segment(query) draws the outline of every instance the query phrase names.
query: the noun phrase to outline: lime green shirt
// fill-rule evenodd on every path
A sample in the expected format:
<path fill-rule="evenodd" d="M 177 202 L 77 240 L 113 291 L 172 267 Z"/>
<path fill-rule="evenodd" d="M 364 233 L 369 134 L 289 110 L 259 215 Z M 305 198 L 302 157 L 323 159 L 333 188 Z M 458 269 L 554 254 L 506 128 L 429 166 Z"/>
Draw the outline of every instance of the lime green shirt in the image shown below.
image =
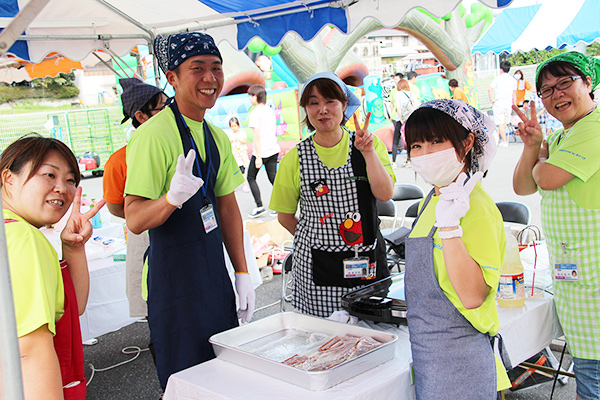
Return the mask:
<path fill-rule="evenodd" d="M 476 329 L 483 333 L 488 333 L 492 336 L 498 333 L 500 326 L 495 299 L 497 291 L 501 269 L 505 253 L 506 241 L 503 221 L 500 213 L 494 202 L 485 191 L 479 182 L 470 195 L 470 209 L 460 222 L 463 232 L 462 240 L 469 254 L 481 268 L 486 283 L 491 289 L 483 304 L 475 309 L 466 309 L 461 302 L 449 279 L 445 265 L 443 252 L 442 241 L 438 236 L 438 230 L 434 235 L 434 243 L 433 258 L 436 277 L 441 288 L 444 293 L 452 303 Z M 435 215 L 435 208 L 439 200 L 438 196 L 434 195 L 411 232 L 410 237 L 423 237 L 427 236 L 436 220 Z"/>
<path fill-rule="evenodd" d="M 298 152 L 297 147 L 294 147 L 281 159 L 278 170 L 273 189 L 269 208 L 276 211 L 289 214 L 293 214 L 296 212 L 300 196 L 300 170 Z M 329 168 L 337 168 L 347 164 L 350 147 L 350 135 L 344 128 L 342 138 L 335 146 L 329 148 L 320 146 L 316 143 L 314 143 L 316 151 L 322 163 Z M 376 135 L 374 138 L 374 148 L 383 165 L 395 182 L 396 178 L 384 143 Z"/>
<path fill-rule="evenodd" d="M 16 222 L 5 223 L 6 238 L 18 338 L 22 337 L 46 325 L 52 334 L 56 333 L 55 325 L 64 313 L 64 287 L 57 253 L 41 231 L 33 226 L 11 211 L 3 209 L 3 218 L 16 220 Z"/>
<path fill-rule="evenodd" d="M 169 191 L 171 179 L 175 173 L 178 155 L 183 154 L 183 146 L 173 113 L 170 108 L 166 108 L 138 128 L 134 133 L 127 147 L 126 153 L 127 167 L 127 178 L 125 188 L 125 195 L 134 195 L 156 200 Z M 217 197 L 228 195 L 245 180 L 232 153 L 231 144 L 228 137 L 224 131 L 208 123 L 211 132 L 219 151 L 220 165 L 214 190 Z M 185 121 L 190 129 L 198 151 L 202 160 L 206 161 L 206 151 L 204 137 L 203 123 L 192 120 L 184 116 Z M 148 295 L 147 280 L 147 258 L 142 273 L 142 297 L 146 300 Z"/>
<path fill-rule="evenodd" d="M 175 172 L 178 156 L 183 153 L 183 145 L 171 108 L 166 108 L 138 128 L 134 133 L 127 147 L 126 159 L 127 163 L 127 179 L 125 187 L 125 195 L 134 195 L 156 200 L 169 191 L 171 179 Z M 225 132 L 209 123 L 209 127 L 219 152 L 220 165 L 214 190 L 217 197 L 230 194 L 243 182 L 244 178 L 236 162 L 231 150 L 231 144 Z M 206 160 L 203 123 L 192 120 L 184 116 L 185 121 L 190 129 L 200 156 L 202 160 Z"/>
<path fill-rule="evenodd" d="M 600 109 L 596 109 L 580 120 L 572 128 L 565 130 L 561 129 L 555 132 L 548 137 L 549 149 L 549 157 L 547 162 L 576 176 L 565 185 L 569 195 L 578 206 L 592 210 L 600 209 Z"/>

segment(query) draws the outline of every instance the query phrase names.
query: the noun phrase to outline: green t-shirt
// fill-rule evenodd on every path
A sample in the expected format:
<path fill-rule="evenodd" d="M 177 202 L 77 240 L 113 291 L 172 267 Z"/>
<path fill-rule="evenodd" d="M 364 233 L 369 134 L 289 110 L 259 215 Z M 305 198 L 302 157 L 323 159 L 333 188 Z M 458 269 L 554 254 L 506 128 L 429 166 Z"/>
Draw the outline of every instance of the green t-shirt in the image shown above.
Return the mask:
<path fill-rule="evenodd" d="M 470 208 L 466 215 L 461 219 L 460 224 L 463 230 L 462 240 L 469 254 L 481 268 L 486 283 L 491 289 L 483 304 L 475 309 L 466 309 L 462 304 L 449 279 L 445 265 L 443 252 L 442 241 L 438 236 L 438 229 L 434 235 L 434 243 L 433 258 L 436 276 L 441 289 L 452 303 L 476 329 L 483 333 L 488 333 L 492 336 L 498 333 L 500 327 L 495 299 L 505 252 L 506 242 L 504 226 L 501 214 L 494 202 L 485 191 L 479 182 L 470 195 Z M 423 237 L 427 236 L 436 220 L 435 215 L 435 208 L 439 200 L 438 196 L 434 195 L 411 232 L 410 237 Z"/>
<path fill-rule="evenodd" d="M 581 119 L 571 129 L 555 131 L 548 139 L 549 147 L 549 157 L 547 162 L 576 176 L 565 185 L 569 195 L 578 206 L 587 209 L 600 209 L 600 111 L 597 107 L 593 112 Z"/>
<path fill-rule="evenodd" d="M 4 209 L 3 213 L 4 219 L 12 219 L 18 222 L 5 223 L 6 238 L 18 337 L 23 337 L 46 324 L 53 336 L 56 332 L 55 323 L 60 319 L 64 312 L 64 287 L 57 253 L 41 231 L 33 226 L 11 211 Z"/>
<path fill-rule="evenodd" d="M 271 197 L 269 208 L 276 211 L 289 214 L 295 214 L 300 196 L 300 170 L 298 152 L 297 147 L 294 147 L 281 159 L 275 181 Z M 314 143 L 318 155 L 322 163 L 329 168 L 337 168 L 345 165 L 348 160 L 348 156 L 350 147 L 350 135 L 344 128 L 342 138 L 335 146 L 329 148 L 320 146 Z M 395 176 L 393 168 L 391 165 L 385 144 L 376 135 L 374 138 L 374 148 L 386 170 L 395 181 Z"/>
<path fill-rule="evenodd" d="M 127 179 L 125 187 L 125 194 L 139 196 L 151 199 L 158 199 L 169 190 L 171 179 L 175 172 L 178 156 L 183 153 L 183 146 L 173 113 L 170 108 L 166 108 L 138 128 L 134 133 L 127 147 L 126 159 L 127 163 Z M 230 142 L 225 132 L 209 123 L 209 127 L 219 152 L 220 165 L 214 190 L 217 197 L 230 194 L 243 182 L 244 178 L 232 154 Z M 206 160 L 204 138 L 203 123 L 192 120 L 184 116 L 185 121 L 189 127 L 202 160 Z"/>

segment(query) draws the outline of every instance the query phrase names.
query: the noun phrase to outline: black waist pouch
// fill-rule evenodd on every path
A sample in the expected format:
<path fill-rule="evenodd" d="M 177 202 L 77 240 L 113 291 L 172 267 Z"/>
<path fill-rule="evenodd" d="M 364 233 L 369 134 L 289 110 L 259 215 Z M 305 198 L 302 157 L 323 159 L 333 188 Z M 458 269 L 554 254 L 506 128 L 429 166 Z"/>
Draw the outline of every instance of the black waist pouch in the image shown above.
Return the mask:
<path fill-rule="evenodd" d="M 352 288 L 357 286 L 369 284 L 381 279 L 388 277 L 390 274 L 387 264 L 385 250 L 384 240 L 379 232 L 377 244 L 374 250 L 363 252 L 359 252 L 359 257 L 368 257 L 370 263 L 377 262 L 375 279 L 348 278 L 344 278 L 344 271 L 343 260 L 355 256 L 354 250 L 339 252 L 332 252 L 315 249 L 311 249 L 312 258 L 313 266 L 312 264 L 313 280 L 314 284 L 318 286 L 326 286 L 347 287 Z"/>

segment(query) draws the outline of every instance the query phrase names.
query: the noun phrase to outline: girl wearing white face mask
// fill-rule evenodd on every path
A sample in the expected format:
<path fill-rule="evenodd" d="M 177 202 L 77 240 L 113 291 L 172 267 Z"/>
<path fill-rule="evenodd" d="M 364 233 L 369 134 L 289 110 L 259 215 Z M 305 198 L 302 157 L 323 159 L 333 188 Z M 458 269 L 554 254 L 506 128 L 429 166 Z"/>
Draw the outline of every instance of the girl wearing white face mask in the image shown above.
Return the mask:
<path fill-rule="evenodd" d="M 459 398 L 464 399 L 495 399 L 498 391 L 510 386 L 505 370 L 495 358 L 489 339 L 498 333 L 499 323 L 495 300 L 505 248 L 504 226 L 500 212 L 479 182 L 495 153 L 495 143 L 491 135 L 495 128 L 494 122 L 466 103 L 458 100 L 441 99 L 425 103 L 411 115 L 407 122 L 405 131 L 408 153 L 413 169 L 435 187 L 419 207 L 419 213 L 406 244 L 406 265 L 405 288 L 417 399 Z"/>

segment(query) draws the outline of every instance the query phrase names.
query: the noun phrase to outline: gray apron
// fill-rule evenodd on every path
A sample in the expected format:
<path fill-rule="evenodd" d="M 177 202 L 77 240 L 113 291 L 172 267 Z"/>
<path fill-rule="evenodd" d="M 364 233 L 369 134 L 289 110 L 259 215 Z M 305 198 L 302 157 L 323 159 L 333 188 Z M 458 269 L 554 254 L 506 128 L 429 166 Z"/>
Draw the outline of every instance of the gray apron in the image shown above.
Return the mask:
<path fill-rule="evenodd" d="M 437 228 L 433 226 L 427 237 L 406 239 L 406 258 L 405 289 L 407 308 L 407 321 L 409 330 L 414 371 L 416 396 L 418 400 L 439 399 L 484 400 L 497 398 L 497 388 L 495 358 L 489 336 L 480 332 L 460 313 L 443 292 L 436 279 L 433 260 L 433 236 Z M 431 198 L 431 192 L 423 205 L 415 224 Z"/>

